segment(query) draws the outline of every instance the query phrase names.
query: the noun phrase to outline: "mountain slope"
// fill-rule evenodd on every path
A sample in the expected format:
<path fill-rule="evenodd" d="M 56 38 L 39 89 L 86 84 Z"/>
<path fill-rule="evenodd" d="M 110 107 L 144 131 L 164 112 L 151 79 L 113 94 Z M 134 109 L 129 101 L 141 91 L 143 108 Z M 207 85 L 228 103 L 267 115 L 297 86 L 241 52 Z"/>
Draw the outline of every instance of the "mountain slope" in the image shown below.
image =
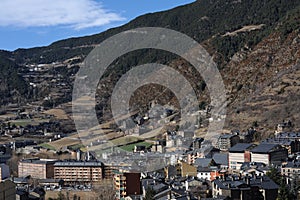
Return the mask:
<path fill-rule="evenodd" d="M 9 52 L 1 51 L 0 54 L 0 75 L 1 73 L 0 80 L 0 97 L 1 95 L 0 104 L 2 105 L 7 104 L 10 102 L 19 102 L 21 101 L 21 97 L 26 95 L 27 89 L 28 86 L 23 78 L 19 75 L 20 67 L 16 63 L 9 59 L 7 58 L 11 56 Z"/>
<path fill-rule="evenodd" d="M 74 75 L 78 69 L 78 65 L 93 48 L 97 44 L 116 33 L 133 28 L 150 26 L 171 28 L 186 34 L 201 43 L 214 58 L 217 63 L 223 77 L 228 92 L 229 106 L 228 110 L 227 127 L 248 128 L 255 120 L 266 131 L 284 118 L 290 118 L 295 121 L 300 120 L 297 110 L 292 108 L 297 106 L 298 81 L 299 45 L 299 20 L 300 2 L 296 0 L 255 0 L 251 1 L 243 0 L 199 0 L 193 3 L 166 11 L 144 15 L 137 18 L 123 26 L 109 30 L 99 34 L 85 37 L 68 39 L 56 42 L 46 47 L 40 47 L 29 49 L 19 49 L 13 52 L 5 52 L 3 60 L 9 60 L 17 66 L 13 69 L 28 69 L 28 66 L 42 64 L 46 67 L 38 76 L 52 77 L 52 79 L 45 79 L 39 89 L 38 98 L 42 99 L 46 96 L 51 96 L 51 102 L 47 101 L 45 105 L 55 106 L 62 103 L 70 101 L 70 97 Z M 106 76 L 99 84 L 99 92 L 97 98 L 97 109 L 100 120 L 111 118 L 109 105 L 110 95 L 116 83 L 122 75 L 134 66 L 151 62 L 157 62 L 170 65 L 182 73 L 191 83 L 193 87 L 199 89 L 198 95 L 201 106 L 209 104 L 209 94 L 199 74 L 195 74 L 189 67 L 188 63 L 177 57 L 166 52 L 151 50 L 141 50 L 123 56 L 114 62 Z M 165 88 L 153 85 L 139 89 L 131 102 L 136 107 L 147 107 L 149 101 L 153 100 L 153 96 L 159 96 L 159 100 L 163 103 L 171 102 L 176 104 L 176 99 L 172 93 Z M 45 87 L 58 74 L 62 77 L 51 87 Z M 18 91 L 23 91 L 18 86 L 5 82 L 5 88 L 14 88 Z M 38 83 L 42 80 L 27 80 L 27 82 Z M 296 97 L 290 100 L 290 96 Z"/>
<path fill-rule="evenodd" d="M 199 0 L 194 3 L 178 7 L 171 10 L 143 15 L 135 19 L 126 25 L 116 28 L 111 29 L 102 33 L 86 37 L 77 38 L 73 38 L 56 42 L 47 47 L 27 49 L 20 49 L 14 52 L 13 56 L 17 61 L 22 63 L 26 62 L 45 63 L 60 61 L 79 55 L 85 56 L 94 46 L 108 37 L 125 30 L 140 27 L 164 27 L 176 30 L 185 33 L 199 42 L 206 40 L 216 34 L 222 34 L 250 24 L 265 24 L 267 29 L 273 27 L 279 19 L 286 15 L 287 11 L 291 10 L 300 4 L 297 0 L 284 1 L 280 0 L 274 0 L 270 1 L 266 0 L 258 0 L 248 1 L 218 0 L 214 1 L 210 0 Z"/>

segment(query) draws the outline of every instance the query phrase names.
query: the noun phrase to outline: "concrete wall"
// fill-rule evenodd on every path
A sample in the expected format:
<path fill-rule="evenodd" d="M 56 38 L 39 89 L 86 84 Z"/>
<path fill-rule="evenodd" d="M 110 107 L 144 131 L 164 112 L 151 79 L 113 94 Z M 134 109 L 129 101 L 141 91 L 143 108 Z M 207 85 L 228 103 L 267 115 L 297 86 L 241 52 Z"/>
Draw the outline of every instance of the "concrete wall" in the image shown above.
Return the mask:
<path fill-rule="evenodd" d="M 255 153 L 251 153 L 251 162 L 261 162 L 267 164 L 265 165 L 269 165 L 270 164 L 269 159 L 269 154 L 263 154 Z"/>
<path fill-rule="evenodd" d="M 5 179 L 9 177 L 10 177 L 10 173 L 9 166 L 5 164 L 0 164 L 0 181 Z"/>
<path fill-rule="evenodd" d="M 240 169 L 241 166 L 244 161 L 244 153 L 229 153 L 229 168 L 234 169 Z"/>

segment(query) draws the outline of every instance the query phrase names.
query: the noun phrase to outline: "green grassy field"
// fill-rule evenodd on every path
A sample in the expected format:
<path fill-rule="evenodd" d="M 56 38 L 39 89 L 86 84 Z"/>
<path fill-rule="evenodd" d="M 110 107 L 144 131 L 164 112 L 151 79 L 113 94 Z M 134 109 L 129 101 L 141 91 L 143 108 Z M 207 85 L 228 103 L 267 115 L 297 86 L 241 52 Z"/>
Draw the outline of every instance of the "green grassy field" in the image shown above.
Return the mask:
<path fill-rule="evenodd" d="M 140 142 L 132 144 L 121 146 L 120 148 L 126 151 L 132 152 L 133 151 L 135 146 L 139 145 L 142 146 L 140 145 L 146 146 L 147 149 L 149 147 L 153 144 L 146 142 Z"/>
<path fill-rule="evenodd" d="M 43 119 L 22 119 L 18 120 L 14 120 L 8 121 L 12 124 L 11 125 L 21 126 L 25 127 L 23 126 L 32 125 L 37 125 L 43 122 L 49 122 L 49 120 Z"/>
<path fill-rule="evenodd" d="M 68 147 L 69 149 L 74 150 L 74 151 L 78 149 L 82 149 L 86 147 L 84 145 L 80 143 L 81 144 L 77 144 L 69 146 Z"/>
<path fill-rule="evenodd" d="M 52 146 L 47 143 L 43 143 L 38 145 L 44 148 L 56 151 L 56 148 Z"/>

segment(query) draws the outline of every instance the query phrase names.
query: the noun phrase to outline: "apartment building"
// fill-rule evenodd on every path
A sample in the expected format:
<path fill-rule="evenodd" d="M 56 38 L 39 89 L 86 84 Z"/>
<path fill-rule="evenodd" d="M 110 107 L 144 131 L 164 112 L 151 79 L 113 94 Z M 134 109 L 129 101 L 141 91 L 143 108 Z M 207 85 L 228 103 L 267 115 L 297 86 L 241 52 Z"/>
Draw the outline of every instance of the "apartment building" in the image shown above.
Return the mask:
<path fill-rule="evenodd" d="M 19 161 L 18 166 L 18 176 L 21 177 L 25 177 L 30 175 L 32 178 L 45 179 L 50 179 L 54 177 L 54 163 L 57 161 L 53 159 L 43 159 L 35 158 L 31 158 L 29 159 L 23 159 Z"/>
<path fill-rule="evenodd" d="M 225 151 L 227 150 L 239 142 L 240 139 L 238 135 L 228 134 L 224 134 L 220 136 L 218 140 L 217 145 L 220 150 Z"/>
<path fill-rule="evenodd" d="M 281 170 L 281 175 L 285 176 L 289 182 L 290 181 L 294 178 L 300 176 L 300 163 L 299 161 L 295 161 L 293 162 L 287 162 L 286 164 L 282 165 Z"/>
<path fill-rule="evenodd" d="M 68 183 L 86 183 L 97 182 L 103 179 L 103 164 L 102 162 L 94 161 L 59 161 L 54 164 L 54 179 L 59 180 L 57 179 L 61 179 Z"/>
<path fill-rule="evenodd" d="M 250 162 L 251 160 L 251 156 L 249 150 L 255 146 L 253 144 L 243 143 L 238 143 L 229 149 L 228 162 L 229 160 L 229 168 L 239 170 L 243 163 L 246 162 Z"/>
<path fill-rule="evenodd" d="M 264 143 L 269 143 L 278 144 L 287 149 L 289 154 L 292 154 L 300 151 L 300 140 L 296 139 L 294 139 L 282 137 L 283 138 L 269 138 L 261 142 Z"/>
<path fill-rule="evenodd" d="M 133 195 L 135 196 L 140 195 L 142 194 L 141 183 L 140 179 L 141 175 L 140 173 L 124 172 L 118 171 L 114 171 L 114 179 L 113 177 L 114 182 L 114 186 L 116 193 L 116 198 L 117 200 L 124 199 L 129 196 Z"/>
<path fill-rule="evenodd" d="M 251 152 L 251 162 L 260 162 L 264 163 L 268 166 L 273 165 L 281 165 L 282 161 L 285 161 L 288 156 L 288 150 L 280 145 L 276 144 L 264 143 L 262 143 L 250 150 Z"/>
<path fill-rule="evenodd" d="M 300 141 L 300 132 L 280 132 L 275 134 L 275 138 L 280 140 L 283 139 L 297 140 Z"/>

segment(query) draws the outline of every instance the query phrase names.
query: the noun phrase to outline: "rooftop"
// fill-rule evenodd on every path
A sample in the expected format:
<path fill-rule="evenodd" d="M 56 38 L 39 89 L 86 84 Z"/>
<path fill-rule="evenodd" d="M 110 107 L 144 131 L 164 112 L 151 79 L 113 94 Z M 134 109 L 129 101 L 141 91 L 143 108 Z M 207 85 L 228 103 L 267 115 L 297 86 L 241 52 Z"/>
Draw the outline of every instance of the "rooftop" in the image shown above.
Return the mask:
<path fill-rule="evenodd" d="M 52 159 L 46 159 L 34 158 L 30 158 L 28 159 L 23 159 L 19 162 L 23 163 L 27 163 L 42 164 L 53 164 L 58 160 Z"/>
<path fill-rule="evenodd" d="M 255 146 L 253 144 L 245 143 L 237 143 L 237 144 L 230 148 L 229 151 L 230 152 L 241 152 L 241 153 L 245 151 L 246 150 L 250 149 Z"/>
<path fill-rule="evenodd" d="M 258 169 L 265 168 L 266 166 L 266 164 L 261 162 L 244 162 L 241 166 L 241 168 L 242 170 L 253 169 L 253 168 Z"/>
<path fill-rule="evenodd" d="M 299 161 L 297 162 L 289 162 L 285 165 L 281 167 L 283 168 L 285 167 L 292 168 L 300 168 L 300 162 Z"/>
<path fill-rule="evenodd" d="M 64 166 L 65 167 L 89 167 L 102 166 L 103 164 L 102 162 L 96 161 L 59 161 L 55 163 L 54 166 L 60 167 Z"/>
<path fill-rule="evenodd" d="M 213 160 L 214 160 L 216 164 L 221 165 L 228 165 L 228 154 L 222 153 L 215 153 L 213 156 Z"/>
<path fill-rule="evenodd" d="M 221 135 L 220 135 L 219 139 L 229 139 L 235 136 L 238 136 L 234 134 L 223 134 Z"/>
<path fill-rule="evenodd" d="M 277 133 L 276 138 L 299 138 L 300 136 L 300 132 L 282 132 L 278 134 Z"/>
<path fill-rule="evenodd" d="M 214 164 L 214 162 L 212 158 L 197 158 L 194 163 L 194 165 L 201 167 L 208 167 L 212 164 Z"/>
<path fill-rule="evenodd" d="M 294 141 L 292 139 L 288 138 L 269 138 L 261 142 L 264 143 L 270 143 L 284 145 L 289 145 L 293 144 Z"/>
<path fill-rule="evenodd" d="M 251 152 L 256 153 L 268 153 L 275 149 L 276 148 L 280 146 L 281 145 L 270 143 L 262 143 L 252 149 Z"/>
<path fill-rule="evenodd" d="M 267 176 L 247 177 L 248 176 L 240 178 L 236 177 L 228 177 L 224 180 L 222 179 L 218 179 L 214 180 L 214 182 L 219 188 L 224 189 L 235 189 L 247 186 L 250 187 L 256 186 L 262 189 L 269 190 L 274 189 L 278 189 L 279 187 L 277 184 L 268 177 Z M 247 183 L 247 182 L 250 184 L 249 186 Z M 249 181 L 246 180 L 248 179 Z"/>

